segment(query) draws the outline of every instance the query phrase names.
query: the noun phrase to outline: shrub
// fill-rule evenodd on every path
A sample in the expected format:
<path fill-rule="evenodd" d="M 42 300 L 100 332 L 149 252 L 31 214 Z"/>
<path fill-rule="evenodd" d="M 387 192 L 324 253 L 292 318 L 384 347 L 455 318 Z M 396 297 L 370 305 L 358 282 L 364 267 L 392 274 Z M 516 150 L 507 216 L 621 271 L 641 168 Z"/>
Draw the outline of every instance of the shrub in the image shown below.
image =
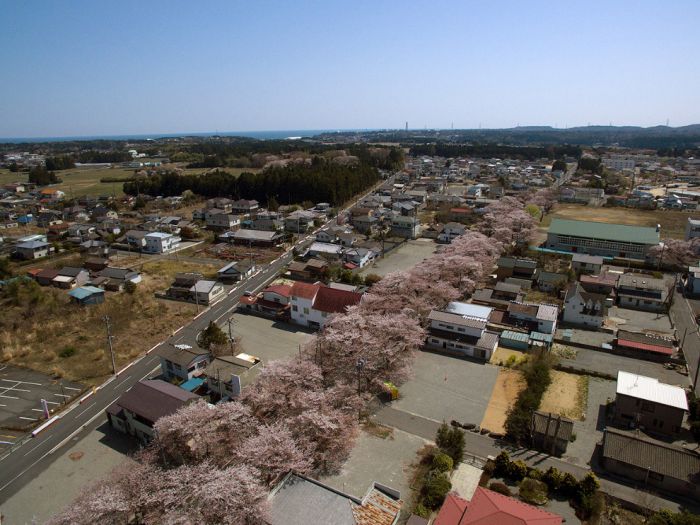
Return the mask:
<path fill-rule="evenodd" d="M 536 505 L 543 505 L 547 503 L 548 499 L 548 488 L 545 483 L 529 478 L 524 478 L 519 485 L 519 497 L 525 502 Z"/>
<path fill-rule="evenodd" d="M 529 467 L 527 471 L 527 473 L 526 477 L 529 478 L 540 481 L 543 474 L 539 469 L 533 467 Z"/>
<path fill-rule="evenodd" d="M 381 281 L 382 277 L 377 274 L 372 273 L 368 274 L 364 277 L 364 283 L 366 286 L 370 286 L 370 287 L 380 281 Z"/>
<path fill-rule="evenodd" d="M 438 452 L 433 458 L 432 463 L 432 468 L 441 472 L 448 472 L 452 470 L 454 465 L 452 458 L 448 455 L 442 452 Z"/>
<path fill-rule="evenodd" d="M 506 451 L 501 451 L 498 455 L 495 460 L 493 474 L 499 477 L 507 477 L 509 474 L 510 463 L 511 461 L 509 455 Z"/>
<path fill-rule="evenodd" d="M 567 472 L 568 473 L 564 473 L 561 479 L 560 488 L 561 493 L 568 498 L 575 497 L 577 493 L 579 484 L 577 479 L 571 474 Z"/>
<path fill-rule="evenodd" d="M 73 347 L 68 346 L 59 351 L 58 355 L 62 358 L 66 358 L 70 357 L 76 353 L 76 349 Z"/>
<path fill-rule="evenodd" d="M 434 509 L 440 508 L 447 494 L 451 488 L 451 483 L 446 474 L 438 471 L 430 471 L 427 476 L 423 488 L 423 501 L 427 508 Z"/>
<path fill-rule="evenodd" d="M 496 481 L 492 481 L 488 488 L 493 491 L 509 497 L 513 495 L 512 494 L 508 486 L 504 483 Z"/>
<path fill-rule="evenodd" d="M 126 281 L 124 288 L 126 293 L 131 294 L 135 293 L 137 287 L 135 283 L 131 281 Z"/>
<path fill-rule="evenodd" d="M 521 460 L 516 460 L 518 461 L 511 462 L 509 468 L 509 472 L 508 477 L 516 481 L 519 481 L 526 477 L 528 473 L 528 467 L 526 463 Z"/>
<path fill-rule="evenodd" d="M 560 489 L 563 479 L 563 475 L 559 470 L 554 467 L 549 467 L 549 469 L 542 474 L 541 480 L 547 484 L 549 488 L 552 492 L 556 492 Z"/>
<path fill-rule="evenodd" d="M 443 423 L 438 430 L 436 438 L 436 445 L 452 458 L 454 464 L 461 462 L 463 458 L 464 450 L 464 433 L 460 428 L 448 426 L 446 423 Z"/>
<path fill-rule="evenodd" d="M 419 502 L 415 507 L 413 511 L 413 514 L 420 516 L 418 517 L 426 518 L 426 519 L 430 516 L 431 512 L 422 502 Z"/>

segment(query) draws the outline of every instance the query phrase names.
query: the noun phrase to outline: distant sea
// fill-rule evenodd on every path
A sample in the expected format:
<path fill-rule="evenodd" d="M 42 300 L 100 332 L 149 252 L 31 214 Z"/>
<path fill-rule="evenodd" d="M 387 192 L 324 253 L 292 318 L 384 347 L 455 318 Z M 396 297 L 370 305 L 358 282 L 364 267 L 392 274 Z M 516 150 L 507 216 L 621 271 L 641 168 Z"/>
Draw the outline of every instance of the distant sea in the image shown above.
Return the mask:
<path fill-rule="evenodd" d="M 188 133 L 136 134 L 114 135 L 71 136 L 57 137 L 16 137 L 0 138 L 0 143 L 29 143 L 97 140 L 141 140 L 190 136 L 204 137 L 213 136 L 233 136 L 248 137 L 261 140 L 280 139 L 296 139 L 310 137 L 324 133 L 359 131 L 371 131 L 366 129 L 322 129 L 318 130 L 280 130 L 258 131 L 243 131 Z"/>

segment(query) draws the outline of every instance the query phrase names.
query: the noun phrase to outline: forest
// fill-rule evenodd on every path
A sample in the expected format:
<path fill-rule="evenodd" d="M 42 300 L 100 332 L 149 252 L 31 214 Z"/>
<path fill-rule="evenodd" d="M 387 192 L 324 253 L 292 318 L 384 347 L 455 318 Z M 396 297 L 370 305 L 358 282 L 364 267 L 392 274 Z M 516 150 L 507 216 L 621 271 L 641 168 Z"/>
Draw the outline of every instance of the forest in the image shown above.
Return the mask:
<path fill-rule="evenodd" d="M 566 156 L 581 157 L 581 148 L 576 146 L 517 146 L 497 144 L 461 144 L 431 143 L 433 144 L 413 145 L 410 150 L 411 155 L 422 155 L 448 157 L 458 157 L 465 156 L 487 158 L 493 157 L 532 161 L 541 158 L 557 159 Z"/>
<path fill-rule="evenodd" d="M 172 196 L 179 195 L 188 190 L 205 197 L 226 197 L 253 199 L 265 204 L 273 196 L 278 203 L 291 204 L 309 200 L 313 202 L 326 202 L 336 205 L 345 202 L 355 195 L 370 187 L 380 180 L 380 174 L 376 168 L 362 161 L 356 166 L 345 166 L 327 162 L 316 156 L 311 165 L 297 164 L 284 167 L 268 169 L 259 174 L 245 173 L 237 176 L 222 170 L 199 175 L 182 175 L 175 172 L 165 172 L 124 183 L 124 192 L 129 195 L 146 194 L 154 196 Z"/>

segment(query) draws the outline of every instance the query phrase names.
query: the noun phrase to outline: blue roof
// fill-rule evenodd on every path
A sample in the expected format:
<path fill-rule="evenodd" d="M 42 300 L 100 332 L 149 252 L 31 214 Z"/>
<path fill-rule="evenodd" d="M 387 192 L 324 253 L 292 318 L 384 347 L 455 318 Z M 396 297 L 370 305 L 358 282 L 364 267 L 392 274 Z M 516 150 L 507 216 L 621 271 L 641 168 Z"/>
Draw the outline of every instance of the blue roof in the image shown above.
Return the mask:
<path fill-rule="evenodd" d="M 92 286 L 83 286 L 70 291 L 69 295 L 79 300 L 81 300 L 98 293 L 104 293 L 103 289 Z"/>
<path fill-rule="evenodd" d="M 189 392 L 192 392 L 204 383 L 204 380 L 200 378 L 192 378 L 179 385 L 179 387 Z"/>
<path fill-rule="evenodd" d="M 537 341 L 543 341 L 548 343 L 552 343 L 553 338 L 551 334 L 547 334 L 535 331 L 534 331 L 530 333 L 530 339 Z"/>
<path fill-rule="evenodd" d="M 528 334 L 521 332 L 517 332 L 508 330 L 504 330 L 501 335 L 501 339 L 513 340 L 527 343 L 529 340 Z"/>

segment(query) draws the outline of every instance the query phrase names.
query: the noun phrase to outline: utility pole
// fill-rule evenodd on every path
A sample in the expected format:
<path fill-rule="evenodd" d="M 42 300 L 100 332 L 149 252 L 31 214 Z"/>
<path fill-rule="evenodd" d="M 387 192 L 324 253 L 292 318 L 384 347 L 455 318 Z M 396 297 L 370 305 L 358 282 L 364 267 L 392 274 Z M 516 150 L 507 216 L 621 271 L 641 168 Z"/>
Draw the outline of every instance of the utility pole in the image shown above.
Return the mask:
<path fill-rule="evenodd" d="M 117 373 L 115 358 L 112 341 L 114 336 L 112 335 L 111 330 L 110 318 L 107 314 L 103 318 L 106 327 L 108 347 L 110 352 L 113 372 L 115 376 Z"/>
<path fill-rule="evenodd" d="M 234 318 L 230 317 L 227 322 L 228 326 L 229 339 L 230 343 L 231 353 L 233 356 L 234 344 L 233 332 L 232 327 L 233 319 Z"/>

